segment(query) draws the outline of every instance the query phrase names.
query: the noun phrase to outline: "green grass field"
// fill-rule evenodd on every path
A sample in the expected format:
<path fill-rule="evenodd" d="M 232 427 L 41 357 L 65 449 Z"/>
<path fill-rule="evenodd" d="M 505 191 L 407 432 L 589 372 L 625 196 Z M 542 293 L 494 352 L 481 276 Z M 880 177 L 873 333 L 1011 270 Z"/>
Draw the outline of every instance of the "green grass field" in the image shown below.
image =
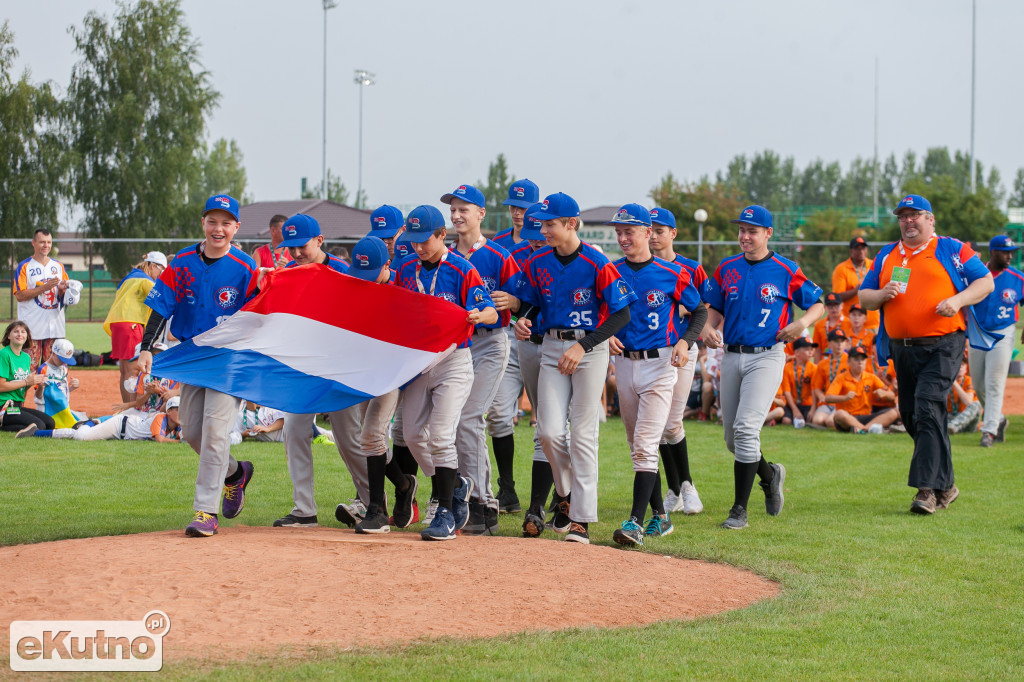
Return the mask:
<path fill-rule="evenodd" d="M 759 488 L 751 496 L 750 528 L 735 533 L 718 528 L 732 502 L 732 461 L 724 446 L 719 426 L 688 423 L 692 470 L 707 509 L 696 517 L 675 516 L 676 532 L 641 550 L 748 567 L 781 583 L 784 592 L 777 599 L 715 617 L 635 628 L 530 632 L 490 639 L 433 641 L 353 651 L 318 649 L 304 661 L 267 656 L 233 666 L 210 661 L 165 664 L 163 675 L 178 679 L 648 679 L 1019 679 L 1024 677 L 1024 616 L 1022 547 L 1024 540 L 1017 483 L 1024 455 L 1024 417 L 1012 421 L 1005 445 L 981 450 L 974 435 L 954 437 L 954 455 L 961 496 L 950 509 L 924 519 L 907 513 L 913 492 L 905 486 L 911 442 L 907 436 L 855 436 L 779 427 L 764 430 L 765 456 L 787 465 L 786 508 L 778 518 L 766 517 Z M 196 460 L 188 446 L 113 442 L 19 441 L 0 433 L 0 545 L 181 528 L 189 521 Z M 234 449 L 236 457 L 253 460 L 257 470 L 242 517 L 224 524 L 268 525 L 291 508 L 291 489 L 281 445 L 248 443 Z M 611 534 L 629 511 L 632 477 L 621 421 L 613 419 L 601 428 L 601 523 L 591 525 L 593 541 L 612 545 Z M 315 446 L 318 500 L 323 525 L 337 525 L 330 510 L 354 493 L 333 446 Z M 569 562 L 545 567 L 534 579 L 560 581 L 570 590 L 573 572 L 587 569 Z M 516 474 L 521 496 L 529 492 L 529 460 L 519 456 Z M 501 517 L 501 534 L 518 537 L 522 515 Z M 531 433 L 525 423 L 516 430 L 517 452 L 526 453 Z M 340 578 L 336 597 L 343 601 L 345 586 Z M 381 566 L 381 580 L 396 580 Z"/>

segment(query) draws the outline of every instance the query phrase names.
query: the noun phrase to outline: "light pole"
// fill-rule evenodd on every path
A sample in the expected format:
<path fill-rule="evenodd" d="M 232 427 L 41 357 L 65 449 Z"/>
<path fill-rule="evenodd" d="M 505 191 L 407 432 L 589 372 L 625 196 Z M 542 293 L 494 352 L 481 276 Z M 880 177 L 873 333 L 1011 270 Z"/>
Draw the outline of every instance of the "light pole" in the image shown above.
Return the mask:
<path fill-rule="evenodd" d="M 693 217 L 698 224 L 698 263 L 702 266 L 703 231 L 704 225 L 708 217 L 707 211 L 703 209 L 697 209 L 694 213 Z"/>
<path fill-rule="evenodd" d="M 321 198 L 325 200 L 328 196 L 326 160 L 326 151 L 327 111 L 326 105 L 327 87 L 327 10 L 337 7 L 337 0 L 322 0 L 322 4 L 324 12 L 323 63 L 323 106 L 322 169 L 322 175 Z"/>
<path fill-rule="evenodd" d="M 361 197 L 362 154 L 362 142 L 363 138 L 362 131 L 363 109 L 363 91 L 366 86 L 371 86 L 375 84 L 375 74 L 369 72 L 364 70 L 356 70 L 355 73 L 354 83 L 359 86 L 359 130 L 357 192 L 356 195 L 356 208 L 360 207 Z"/>
<path fill-rule="evenodd" d="M 976 0 L 972 2 L 972 65 L 971 84 L 970 151 L 969 186 L 971 194 L 974 194 L 976 189 L 975 164 L 975 148 L 974 144 L 975 130 L 975 84 L 976 28 Z"/>

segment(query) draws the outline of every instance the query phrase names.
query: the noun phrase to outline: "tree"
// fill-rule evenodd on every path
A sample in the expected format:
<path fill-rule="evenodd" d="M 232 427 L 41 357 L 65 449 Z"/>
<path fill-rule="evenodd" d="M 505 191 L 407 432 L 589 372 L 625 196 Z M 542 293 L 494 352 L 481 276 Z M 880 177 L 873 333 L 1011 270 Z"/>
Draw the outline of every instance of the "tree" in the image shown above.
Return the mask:
<path fill-rule="evenodd" d="M 68 91 L 70 138 L 74 157 L 74 195 L 84 212 L 82 226 L 87 235 L 97 237 L 165 237 L 196 234 L 198 218 L 189 205 L 189 188 L 202 183 L 200 158 L 206 119 L 219 97 L 198 59 L 199 47 L 186 23 L 178 0 L 140 0 L 136 6 L 121 2 L 112 22 L 93 11 L 86 15 L 82 26 L 70 28 L 81 60 L 74 66 Z M 127 270 L 134 250 L 125 244 L 105 244 L 99 247 L 110 270 L 117 273 Z"/>
<path fill-rule="evenodd" d="M 197 215 L 201 212 L 206 200 L 214 194 L 227 194 L 236 198 L 241 204 L 251 203 L 253 199 L 245 194 L 247 181 L 247 177 L 243 162 L 243 155 L 236 141 L 222 138 L 215 141 L 212 147 L 203 146 L 197 154 L 201 171 L 201 181 L 190 188 L 190 201 L 193 207 L 189 210 L 190 215 Z"/>
<path fill-rule="evenodd" d="M 1017 172 L 1013 185 L 1013 189 L 1008 201 L 1009 206 L 1016 207 L 1024 207 L 1024 168 L 1020 168 Z"/>
<path fill-rule="evenodd" d="M 499 153 L 495 161 L 489 164 L 487 182 L 478 180 L 476 186 L 484 194 L 487 213 L 482 229 L 486 231 L 496 232 L 511 226 L 511 218 L 502 203 L 507 197 L 508 188 L 516 180 L 515 176 L 509 174 L 507 163 L 503 153 Z"/>
<path fill-rule="evenodd" d="M 31 84 L 27 71 L 15 81 L 10 73 L 17 53 L 13 35 L 6 20 L 0 27 L 0 235 L 7 237 L 28 237 L 37 227 L 56 228 L 59 205 L 68 197 L 67 184 L 68 156 L 65 152 L 66 145 L 59 129 L 63 105 L 53 92 L 49 83 Z"/>
<path fill-rule="evenodd" d="M 348 189 L 338 176 L 333 176 L 328 168 L 327 173 L 328 189 L 327 200 L 344 205 L 348 205 L 349 198 L 350 194 Z M 301 198 L 306 199 L 317 199 L 322 197 L 322 188 L 323 184 L 322 182 L 311 188 L 304 188 L 301 194 Z M 354 205 L 355 208 L 364 209 L 368 206 L 367 196 L 365 190 L 360 190 L 360 195 Z"/>

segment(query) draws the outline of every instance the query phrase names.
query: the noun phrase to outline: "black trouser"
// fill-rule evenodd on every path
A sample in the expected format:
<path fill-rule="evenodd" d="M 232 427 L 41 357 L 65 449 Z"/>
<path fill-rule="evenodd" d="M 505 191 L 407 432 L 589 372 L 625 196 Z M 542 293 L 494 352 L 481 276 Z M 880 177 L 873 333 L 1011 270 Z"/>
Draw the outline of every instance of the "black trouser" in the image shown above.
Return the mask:
<path fill-rule="evenodd" d="M 950 444 L 947 428 L 947 399 L 960 366 L 964 351 L 965 335 L 961 330 L 943 337 L 937 343 L 927 346 L 901 346 L 891 343 L 890 350 L 898 383 L 898 401 L 901 417 L 908 433 L 914 440 L 914 451 L 909 471 L 908 486 L 919 489 L 948 490 L 955 484 Z"/>
<path fill-rule="evenodd" d="M 22 406 L 20 408 L 20 414 L 11 414 L 10 408 L 4 416 L 0 430 L 7 431 L 19 431 L 30 424 L 34 423 L 39 429 L 50 430 L 55 429 L 55 423 L 53 418 L 43 412 Z M 12 406 L 17 406 L 19 403 L 13 403 Z"/>

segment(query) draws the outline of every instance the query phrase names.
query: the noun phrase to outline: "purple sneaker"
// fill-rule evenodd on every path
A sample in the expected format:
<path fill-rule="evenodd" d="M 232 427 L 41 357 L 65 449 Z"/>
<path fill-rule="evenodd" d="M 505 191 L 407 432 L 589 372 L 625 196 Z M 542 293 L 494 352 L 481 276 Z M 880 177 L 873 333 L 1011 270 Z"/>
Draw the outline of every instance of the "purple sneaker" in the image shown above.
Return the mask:
<path fill-rule="evenodd" d="M 201 511 L 196 511 L 192 521 L 185 529 L 186 536 L 193 537 L 208 537 L 218 533 L 218 520 L 217 516 Z"/>
<path fill-rule="evenodd" d="M 223 495 L 222 513 L 227 519 L 232 519 L 238 516 L 241 512 L 244 506 L 245 498 L 245 489 L 253 476 L 254 468 L 252 463 L 248 461 L 242 461 L 237 463 L 242 471 L 242 477 L 241 481 L 230 485 L 225 483 Z"/>

